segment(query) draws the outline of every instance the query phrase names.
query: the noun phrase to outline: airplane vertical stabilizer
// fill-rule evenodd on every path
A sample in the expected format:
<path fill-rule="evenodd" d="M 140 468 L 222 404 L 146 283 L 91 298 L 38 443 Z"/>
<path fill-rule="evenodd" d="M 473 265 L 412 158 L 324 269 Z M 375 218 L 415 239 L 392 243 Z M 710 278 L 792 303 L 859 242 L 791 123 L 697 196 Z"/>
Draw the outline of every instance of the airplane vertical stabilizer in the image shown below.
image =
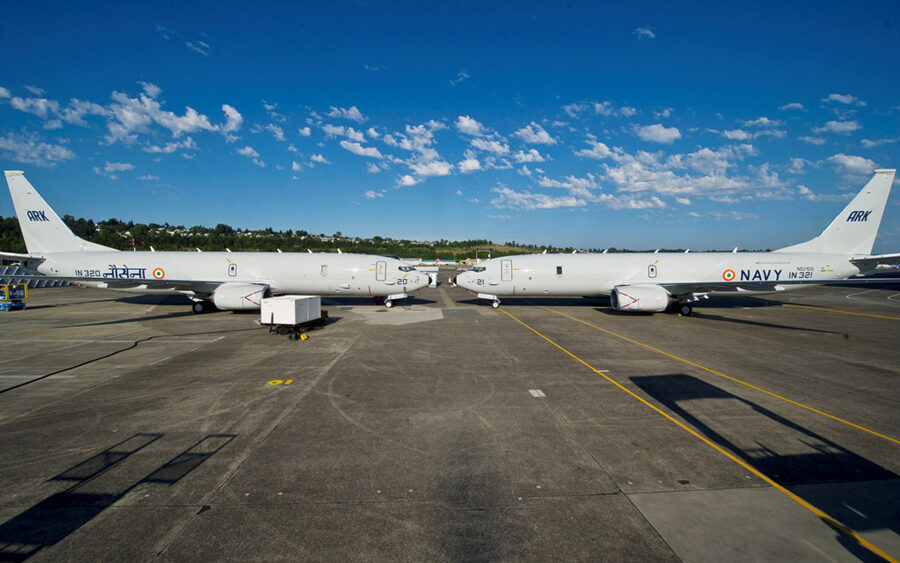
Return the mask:
<path fill-rule="evenodd" d="M 846 254 L 854 256 L 869 255 L 872 250 L 895 175 L 895 169 L 880 169 L 875 171 L 874 176 L 856 196 L 819 236 L 809 241 L 777 250 L 776 252 L 801 252 Z"/>
<path fill-rule="evenodd" d="M 34 254 L 43 254 L 55 252 L 90 251 L 108 251 L 113 249 L 84 240 L 74 235 L 67 226 L 26 179 L 23 171 L 4 171 L 12 200 L 28 252 Z"/>

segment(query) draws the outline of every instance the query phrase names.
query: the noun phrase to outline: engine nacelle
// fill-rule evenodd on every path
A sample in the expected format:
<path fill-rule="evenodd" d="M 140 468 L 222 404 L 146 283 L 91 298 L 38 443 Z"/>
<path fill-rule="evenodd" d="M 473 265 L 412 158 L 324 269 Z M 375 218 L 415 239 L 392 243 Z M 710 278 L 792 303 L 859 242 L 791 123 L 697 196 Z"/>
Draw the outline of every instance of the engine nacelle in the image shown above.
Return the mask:
<path fill-rule="evenodd" d="M 223 310 L 259 310 L 261 301 L 265 296 L 270 288 L 266 285 L 241 283 L 226 283 L 217 287 L 211 295 L 211 299 L 216 308 Z"/>
<path fill-rule="evenodd" d="M 633 286 L 621 286 L 614 288 L 610 295 L 611 306 L 614 310 L 633 312 L 662 312 L 666 310 L 672 300 L 671 296 L 664 288 L 654 285 L 635 285 Z"/>

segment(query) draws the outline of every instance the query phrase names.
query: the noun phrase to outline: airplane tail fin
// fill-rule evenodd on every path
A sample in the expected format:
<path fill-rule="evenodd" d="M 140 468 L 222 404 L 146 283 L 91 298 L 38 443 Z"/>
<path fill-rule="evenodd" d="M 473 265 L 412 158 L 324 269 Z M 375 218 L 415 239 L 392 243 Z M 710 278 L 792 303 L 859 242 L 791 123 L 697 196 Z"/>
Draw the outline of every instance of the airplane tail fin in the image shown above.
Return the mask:
<path fill-rule="evenodd" d="M 777 250 L 776 252 L 804 252 L 846 254 L 856 256 L 869 255 L 872 250 L 891 188 L 895 174 L 895 169 L 880 169 L 875 171 L 873 177 L 843 210 L 818 237 L 808 241 Z"/>
<path fill-rule="evenodd" d="M 27 180 L 22 171 L 4 171 L 12 200 L 27 249 L 30 254 L 43 254 L 55 252 L 92 251 L 113 250 L 113 249 L 81 239 L 74 234 Z"/>

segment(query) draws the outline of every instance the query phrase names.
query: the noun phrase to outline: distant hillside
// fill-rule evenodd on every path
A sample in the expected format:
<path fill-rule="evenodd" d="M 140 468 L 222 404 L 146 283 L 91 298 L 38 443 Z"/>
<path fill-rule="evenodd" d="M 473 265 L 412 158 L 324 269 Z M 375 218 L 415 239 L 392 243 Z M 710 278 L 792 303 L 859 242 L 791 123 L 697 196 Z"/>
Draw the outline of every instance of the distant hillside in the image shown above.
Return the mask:
<path fill-rule="evenodd" d="M 300 252 L 335 252 L 339 249 L 343 252 L 390 255 L 408 258 L 459 260 L 475 257 L 476 250 L 490 250 L 493 257 L 517 254 L 551 252 L 572 253 L 575 248 L 518 244 L 514 241 L 499 244 L 487 239 L 422 241 L 375 236 L 371 238 L 347 237 L 338 232 L 331 235 L 309 233 L 303 230 L 274 231 L 270 228 L 259 230 L 245 230 L 221 224 L 211 228 L 200 226 L 187 227 L 165 224 L 124 222 L 114 218 L 96 223 L 92 220 L 78 219 L 67 215 L 62 218 L 76 235 L 93 242 L 121 250 L 150 250 L 151 245 L 155 250 L 221 251 L 227 248 L 233 251 Z M 16 217 L 0 218 L 0 251 L 25 253 L 26 249 Z M 609 248 L 608 252 L 637 252 L 648 251 Z M 685 249 L 660 249 L 661 252 L 683 252 Z M 604 248 L 596 249 L 578 249 L 587 252 L 603 252 Z"/>
<path fill-rule="evenodd" d="M 125 222 L 115 219 L 97 222 L 67 215 L 62 218 L 76 235 L 93 242 L 122 250 L 149 250 L 151 246 L 156 250 L 191 250 L 221 251 L 227 248 L 234 251 L 265 251 L 304 252 L 308 250 L 315 252 L 351 252 L 394 255 L 411 258 L 457 260 L 474 257 L 476 250 L 490 249 L 493 256 L 541 252 L 546 249 L 552 252 L 570 252 L 574 249 L 532 245 L 520 245 L 513 242 L 499 244 L 483 239 L 459 241 L 420 241 L 380 237 L 364 238 L 343 236 L 340 232 L 330 235 L 309 233 L 303 230 L 274 231 L 270 228 L 259 230 L 245 230 L 222 224 L 211 227 L 195 226 L 191 227 Z M 0 251 L 26 252 L 17 219 L 13 217 L 0 218 Z"/>

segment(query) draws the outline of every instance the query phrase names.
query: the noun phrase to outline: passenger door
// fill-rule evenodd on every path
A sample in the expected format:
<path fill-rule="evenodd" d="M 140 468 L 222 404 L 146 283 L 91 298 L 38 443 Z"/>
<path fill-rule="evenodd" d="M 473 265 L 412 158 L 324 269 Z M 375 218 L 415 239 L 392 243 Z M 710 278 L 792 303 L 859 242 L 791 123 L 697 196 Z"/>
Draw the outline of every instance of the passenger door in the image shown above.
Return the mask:
<path fill-rule="evenodd" d="M 386 280 L 386 261 L 376 261 L 376 281 L 382 281 L 382 282 Z"/>
<path fill-rule="evenodd" d="M 512 281 L 513 272 L 512 265 L 512 261 L 509 259 L 505 259 L 501 261 L 501 281 L 506 282 Z"/>

